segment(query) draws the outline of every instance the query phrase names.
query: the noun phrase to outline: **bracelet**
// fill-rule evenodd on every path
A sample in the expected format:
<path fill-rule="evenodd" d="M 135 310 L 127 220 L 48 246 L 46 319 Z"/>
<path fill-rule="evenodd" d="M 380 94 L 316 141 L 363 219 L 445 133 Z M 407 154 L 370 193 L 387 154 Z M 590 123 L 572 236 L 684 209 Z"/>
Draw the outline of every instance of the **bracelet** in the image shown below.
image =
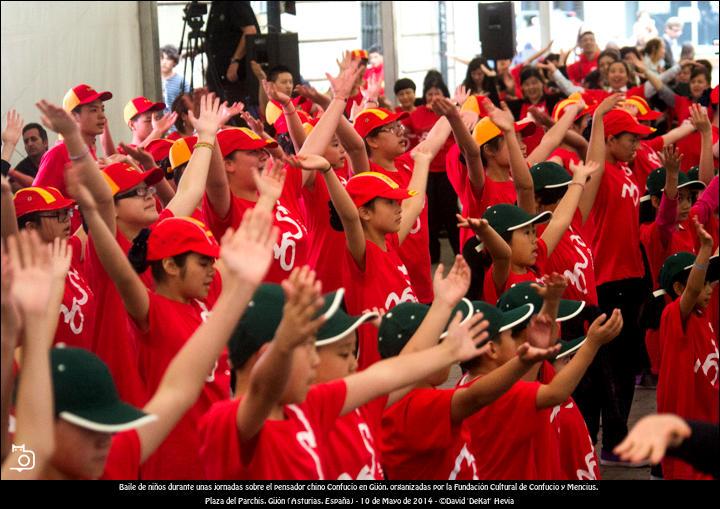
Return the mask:
<path fill-rule="evenodd" d="M 693 266 L 699 270 L 707 270 L 708 266 L 708 263 L 702 264 L 695 262 Z"/>
<path fill-rule="evenodd" d="M 294 108 L 290 111 L 286 110 L 284 106 L 283 109 L 284 114 L 288 115 L 292 115 L 296 113 L 298 111 Z"/>
<path fill-rule="evenodd" d="M 211 149 L 209 150 L 214 150 L 214 144 L 206 142 L 197 142 L 194 148 L 201 148 L 203 147 Z"/>
<path fill-rule="evenodd" d="M 330 171 L 332 170 L 332 166 L 330 164 L 326 169 L 322 170 L 321 171 L 320 169 L 321 173 L 326 174 Z"/>
<path fill-rule="evenodd" d="M 338 100 L 342 101 L 346 103 L 348 102 L 348 98 L 344 98 L 337 96 L 335 96 L 334 95 L 333 100 Z"/>
<path fill-rule="evenodd" d="M 576 182 L 572 182 L 568 185 L 578 185 L 585 189 L 585 185 L 584 183 Z"/>
<path fill-rule="evenodd" d="M 75 156 L 69 154 L 69 159 L 72 161 L 74 161 L 82 159 L 88 155 L 89 155 L 90 152 L 89 149 L 86 149 L 86 151 L 79 155 Z"/>

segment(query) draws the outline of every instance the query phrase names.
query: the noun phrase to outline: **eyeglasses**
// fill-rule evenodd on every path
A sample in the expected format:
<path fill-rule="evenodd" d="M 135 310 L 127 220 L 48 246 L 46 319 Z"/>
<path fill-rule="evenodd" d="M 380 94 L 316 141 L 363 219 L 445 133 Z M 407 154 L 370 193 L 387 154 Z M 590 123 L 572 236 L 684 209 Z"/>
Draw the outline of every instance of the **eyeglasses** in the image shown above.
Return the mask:
<path fill-rule="evenodd" d="M 58 222 L 63 222 L 67 221 L 73 217 L 74 213 L 74 209 L 70 208 L 66 209 L 58 210 L 58 211 L 38 213 L 37 216 L 42 217 L 53 219 L 57 219 Z"/>
<path fill-rule="evenodd" d="M 405 133 L 406 129 L 404 125 L 399 123 L 395 123 L 384 126 L 377 131 L 380 132 L 391 132 L 399 136 L 401 136 Z"/>
<path fill-rule="evenodd" d="M 149 186 L 145 187 L 138 187 L 132 190 L 119 194 L 115 196 L 115 200 L 118 200 L 128 198 L 139 197 L 144 198 L 148 196 L 153 196 L 157 191 L 155 186 Z"/>

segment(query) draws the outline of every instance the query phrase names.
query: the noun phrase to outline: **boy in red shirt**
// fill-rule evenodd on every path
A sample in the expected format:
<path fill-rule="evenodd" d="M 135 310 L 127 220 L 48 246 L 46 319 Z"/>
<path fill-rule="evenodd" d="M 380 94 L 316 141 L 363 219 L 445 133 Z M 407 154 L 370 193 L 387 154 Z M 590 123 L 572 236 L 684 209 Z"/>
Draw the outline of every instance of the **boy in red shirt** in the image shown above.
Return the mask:
<path fill-rule="evenodd" d="M 151 141 L 162 137 L 165 133 L 155 129 L 155 122 L 153 116 L 153 112 L 163 111 L 166 106 L 163 102 L 158 102 L 154 103 L 141 95 L 129 101 L 124 108 L 124 119 L 132 134 L 131 146 L 136 147 L 144 147 Z M 172 118 L 168 125 L 168 129 L 174 122 L 175 118 Z"/>
<path fill-rule="evenodd" d="M 582 53 L 577 61 L 567 67 L 568 77 L 576 84 L 582 84 L 586 76 L 597 69 L 598 59 L 600 51 L 596 43 L 594 32 L 586 31 L 578 35 L 578 47 L 582 48 Z"/>

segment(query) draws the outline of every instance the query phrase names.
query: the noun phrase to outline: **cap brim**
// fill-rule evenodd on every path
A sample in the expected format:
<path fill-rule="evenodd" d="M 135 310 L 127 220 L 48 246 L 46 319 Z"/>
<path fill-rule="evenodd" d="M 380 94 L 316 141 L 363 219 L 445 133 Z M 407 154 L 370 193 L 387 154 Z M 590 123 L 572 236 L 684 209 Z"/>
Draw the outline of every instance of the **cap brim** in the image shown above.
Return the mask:
<path fill-rule="evenodd" d="M 459 304 L 454 308 L 450 318 L 450 320 L 446 327 L 446 330 L 440 335 L 440 339 L 444 339 L 448 335 L 448 331 L 447 329 L 454 318 L 457 312 L 461 312 L 463 315 L 460 323 L 461 325 L 468 321 L 474 314 L 474 307 L 471 301 L 464 297 Z"/>
<path fill-rule="evenodd" d="M 694 189 L 703 190 L 707 187 L 705 183 L 701 181 L 697 180 L 693 180 L 684 183 L 677 186 L 677 189 L 689 188 Z"/>
<path fill-rule="evenodd" d="M 638 120 L 651 121 L 652 121 L 656 120 L 662 116 L 662 113 L 653 110 L 649 110 L 647 113 L 636 116 Z"/>
<path fill-rule="evenodd" d="M 354 331 L 361 325 L 380 316 L 377 312 L 368 312 L 359 316 L 351 316 L 346 314 L 343 310 L 338 310 L 321 328 L 318 333 L 315 345 L 319 347 L 331 344 L 341 340 Z"/>
<path fill-rule="evenodd" d="M 507 231 L 513 231 L 531 224 L 537 224 L 542 223 L 548 221 L 552 218 L 552 212 L 548 211 L 545 211 L 533 217 L 529 220 L 517 225 L 507 228 Z"/>
<path fill-rule="evenodd" d="M 535 123 L 531 120 L 522 120 L 515 123 L 515 131 L 520 133 L 524 136 L 529 136 L 535 133 L 537 127 Z"/>
<path fill-rule="evenodd" d="M 534 311 L 534 306 L 531 304 L 525 304 L 521 306 L 503 313 L 503 317 L 502 324 L 498 331 L 501 332 L 511 329 L 529 319 L 532 315 Z"/>
<path fill-rule="evenodd" d="M 417 195 L 417 191 L 409 190 L 405 188 L 399 188 L 397 189 L 389 190 L 378 195 L 379 197 L 397 200 L 402 201 L 413 197 Z"/>
<path fill-rule="evenodd" d="M 555 184 L 549 184 L 542 187 L 536 190 L 549 189 L 554 189 L 563 187 L 567 187 L 572 182 L 572 178 L 568 176 L 568 180 L 564 182 Z"/>
<path fill-rule="evenodd" d="M 555 358 L 555 360 L 558 360 L 573 354 L 583 345 L 587 338 L 587 336 L 582 336 L 573 340 L 565 341 L 561 341 L 561 349 L 559 353 Z"/>
<path fill-rule="evenodd" d="M 561 299 L 559 305 L 556 322 L 562 322 L 573 318 L 577 316 L 585 307 L 586 303 L 582 301 L 567 300 Z"/>
<path fill-rule="evenodd" d="M 59 414 L 60 418 L 82 428 L 104 433 L 115 433 L 137 428 L 144 425 L 157 420 L 157 416 L 152 414 L 148 414 L 128 404 L 119 401 L 109 406 L 95 409 L 91 409 L 76 413 L 65 411 Z"/>
<path fill-rule="evenodd" d="M 164 178 L 164 174 L 161 169 L 156 167 L 149 171 L 143 173 L 143 178 L 138 182 L 144 182 L 148 185 L 153 185 L 159 182 Z"/>
<path fill-rule="evenodd" d="M 80 105 L 85 105 L 93 102 L 97 100 L 103 101 L 107 101 L 113 97 L 112 93 L 108 91 L 103 91 L 90 96 L 86 98 L 82 101 L 77 104 Z"/>

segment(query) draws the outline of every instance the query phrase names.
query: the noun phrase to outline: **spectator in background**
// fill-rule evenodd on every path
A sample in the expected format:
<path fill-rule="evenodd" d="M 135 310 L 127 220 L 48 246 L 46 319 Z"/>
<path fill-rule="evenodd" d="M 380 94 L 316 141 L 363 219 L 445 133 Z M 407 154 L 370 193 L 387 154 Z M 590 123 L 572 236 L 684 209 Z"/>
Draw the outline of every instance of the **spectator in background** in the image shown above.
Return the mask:
<path fill-rule="evenodd" d="M 651 71 L 659 74 L 665 69 L 665 45 L 663 41 L 657 37 L 648 41 L 643 50 L 643 62 L 646 68 Z"/>
<path fill-rule="evenodd" d="M 160 67 L 162 79 L 162 85 L 163 101 L 166 105 L 165 112 L 169 113 L 172 105 L 181 92 L 189 93 L 190 89 L 189 84 L 185 82 L 183 77 L 174 72 L 174 68 L 179 64 L 179 56 L 177 48 L 172 45 L 167 45 L 160 48 L 161 56 L 160 63 Z"/>
<path fill-rule="evenodd" d="M 665 68 L 670 69 L 680 58 L 681 46 L 677 39 L 683 34 L 682 26 L 683 24 L 679 17 L 670 17 L 666 22 L 663 36 L 662 37 L 665 44 Z"/>
<path fill-rule="evenodd" d="M 394 93 L 398 103 L 398 105 L 394 110 L 399 113 L 404 111 L 410 114 L 416 109 L 416 85 L 411 79 L 403 78 L 396 81 L 394 85 Z"/>
<path fill-rule="evenodd" d="M 384 61 L 381 48 L 377 46 L 373 46 L 368 51 L 368 66 L 363 78 L 367 83 L 372 81 L 378 83 L 380 88 L 380 96 L 384 96 L 384 88 L 385 84 L 384 79 Z"/>
<path fill-rule="evenodd" d="M 46 131 L 40 124 L 34 123 L 29 123 L 23 127 L 22 134 L 23 141 L 27 157 L 20 161 L 15 168 L 15 170 L 27 176 L 27 180 L 22 178 L 22 176 L 12 177 L 11 182 L 14 192 L 18 189 L 32 185 L 32 180 L 36 176 L 42 157 L 48 150 L 48 136 Z"/>
<path fill-rule="evenodd" d="M 577 61 L 567 67 L 568 78 L 576 84 L 582 83 L 585 77 L 598 67 L 598 58 L 600 54 L 600 50 L 597 45 L 594 33 L 588 30 L 584 30 L 579 33 L 577 41 L 578 46 L 582 49 L 582 53 Z"/>
<path fill-rule="evenodd" d="M 636 15 L 636 21 L 633 27 L 633 34 L 636 46 L 640 48 L 644 47 L 650 40 L 659 36 L 659 34 L 655 22 L 648 12 L 644 10 L 639 10 Z"/>

